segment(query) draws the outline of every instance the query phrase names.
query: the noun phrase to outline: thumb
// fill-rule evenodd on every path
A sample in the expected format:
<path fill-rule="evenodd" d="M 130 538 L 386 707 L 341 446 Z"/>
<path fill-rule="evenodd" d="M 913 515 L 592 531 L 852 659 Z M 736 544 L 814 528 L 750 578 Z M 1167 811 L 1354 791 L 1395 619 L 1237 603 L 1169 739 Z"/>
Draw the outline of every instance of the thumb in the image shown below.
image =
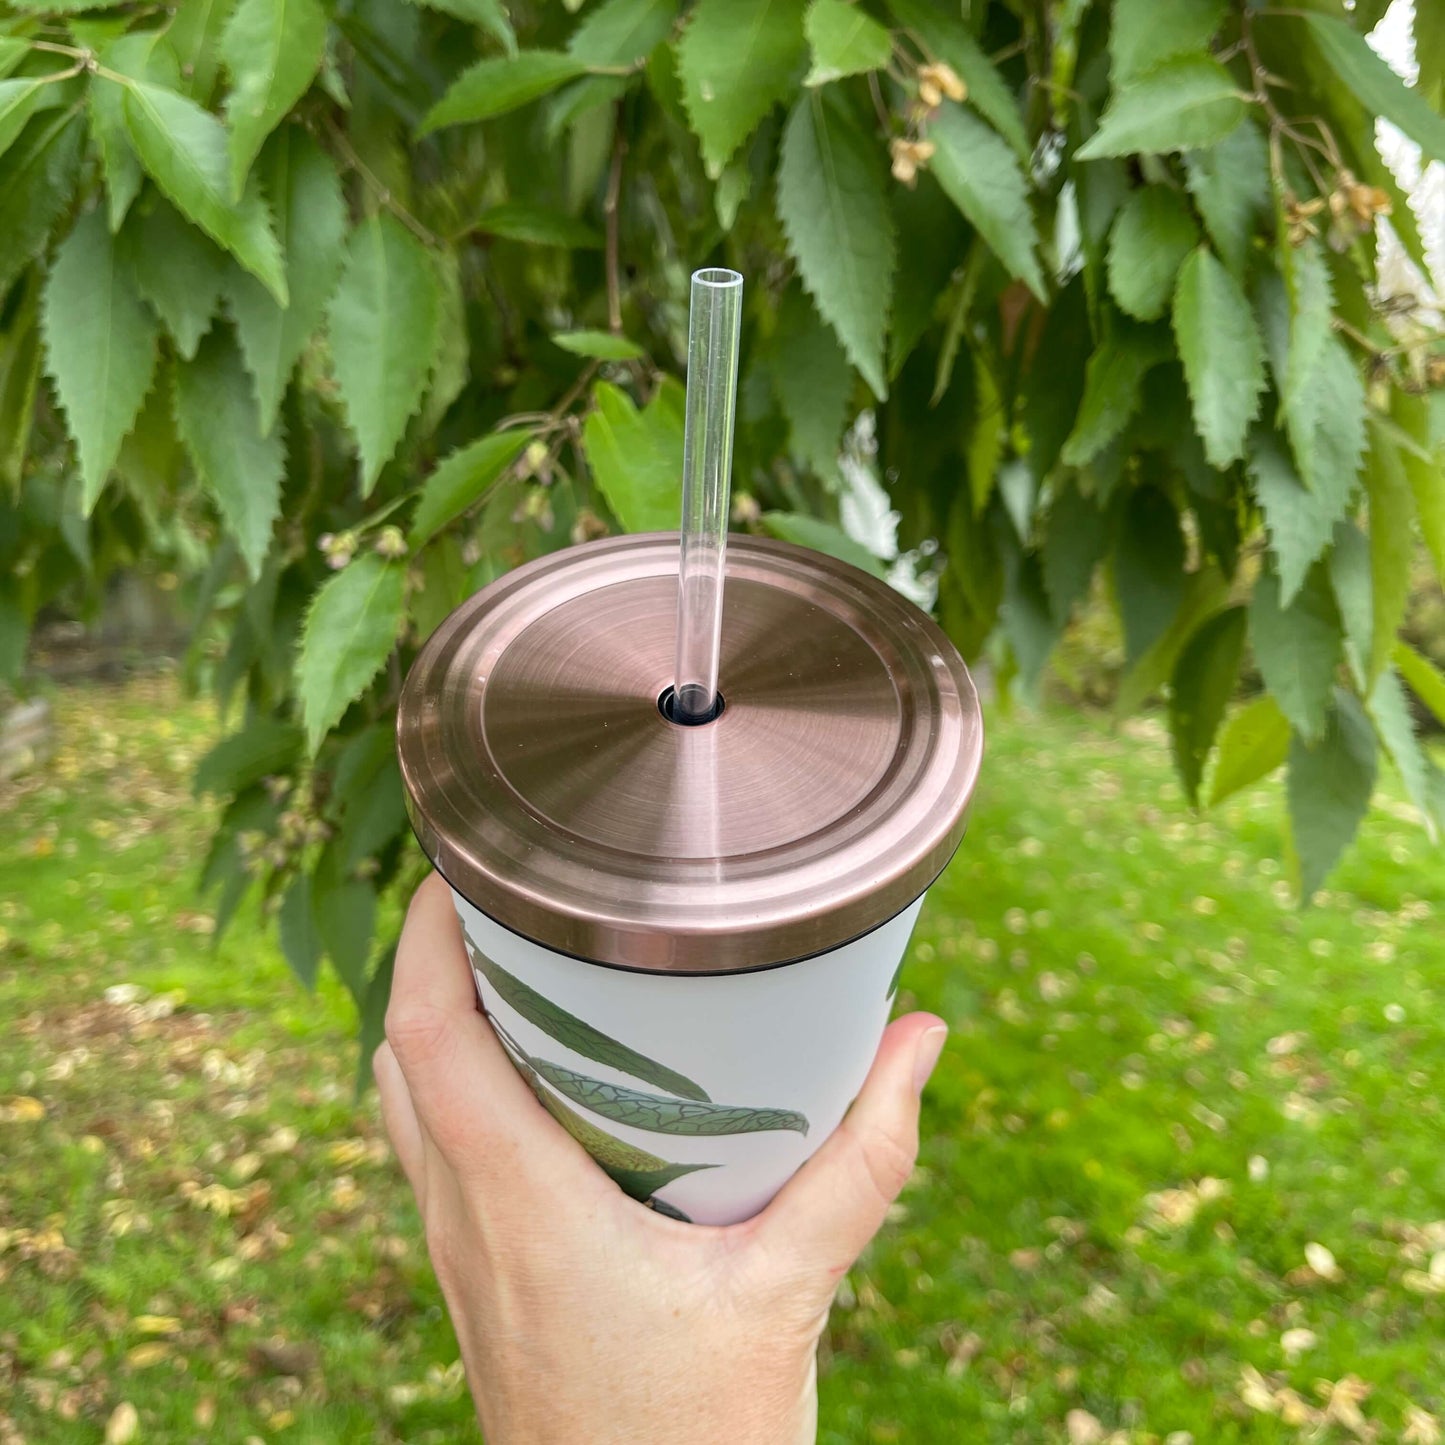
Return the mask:
<path fill-rule="evenodd" d="M 916 1012 L 893 1022 L 885 1032 L 877 1057 L 858 1097 L 837 1130 L 791 1180 L 755 1222 L 756 1238 L 767 1254 L 787 1262 L 788 1270 L 825 1271 L 830 1288 L 845 1273 L 884 1221 L 888 1210 L 909 1178 L 917 1155 L 920 1096 L 948 1035 L 945 1023 L 934 1015 Z"/>

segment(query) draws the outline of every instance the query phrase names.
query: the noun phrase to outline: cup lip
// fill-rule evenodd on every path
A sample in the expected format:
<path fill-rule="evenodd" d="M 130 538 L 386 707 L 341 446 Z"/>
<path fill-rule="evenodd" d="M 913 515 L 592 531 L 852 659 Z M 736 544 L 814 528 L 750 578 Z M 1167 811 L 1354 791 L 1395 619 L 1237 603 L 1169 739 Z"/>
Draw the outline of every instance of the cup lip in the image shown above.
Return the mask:
<path fill-rule="evenodd" d="M 880 927 L 918 898 L 942 871 L 962 837 L 983 754 L 982 720 L 976 691 L 960 656 L 936 623 L 884 581 L 837 559 L 778 540 L 733 534 L 728 547 L 728 579 L 777 589 L 832 617 L 832 634 L 866 642 L 877 671 L 897 694 L 896 742 L 877 784 L 836 817 L 783 843 L 706 856 L 641 853 L 567 829 L 519 794 L 497 763 L 483 721 L 488 697 L 507 697 L 496 672 L 511 639 L 565 603 L 606 587 L 677 577 L 677 533 L 654 533 L 603 539 L 539 558 L 503 576 L 457 608 L 422 647 L 406 679 L 397 718 L 398 751 L 409 818 L 424 852 L 458 894 L 508 930 L 555 952 L 595 964 L 644 973 L 726 974 L 781 966 L 831 951 Z M 742 696 L 707 728 L 678 729 L 657 714 L 655 697 L 637 683 L 657 727 L 679 734 L 704 735 L 740 727 L 750 704 Z M 808 712 L 808 726 L 836 745 L 840 734 L 825 694 Z M 785 719 L 794 701 L 785 681 L 765 702 Z M 692 738 L 676 744 L 680 753 L 707 745 Z M 814 733 L 799 735 L 806 765 Z M 788 776 L 811 777 L 793 758 Z"/>

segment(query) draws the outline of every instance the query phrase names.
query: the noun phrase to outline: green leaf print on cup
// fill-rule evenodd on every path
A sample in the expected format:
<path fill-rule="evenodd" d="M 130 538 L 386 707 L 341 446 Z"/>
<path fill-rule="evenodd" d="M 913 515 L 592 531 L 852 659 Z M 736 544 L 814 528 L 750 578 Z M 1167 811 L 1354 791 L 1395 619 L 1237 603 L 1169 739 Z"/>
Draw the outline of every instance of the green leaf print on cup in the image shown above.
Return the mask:
<path fill-rule="evenodd" d="M 573 1110 L 542 1082 L 530 1060 L 510 1037 L 498 1031 L 512 1059 L 542 1105 L 576 1142 L 582 1146 L 625 1193 L 637 1200 L 647 1203 L 656 1191 L 688 1174 L 718 1167 L 713 1164 L 673 1164 L 604 1132 Z"/>
<path fill-rule="evenodd" d="M 534 1057 L 529 1061 L 538 1074 L 571 1101 L 613 1122 L 645 1130 L 676 1135 L 715 1136 L 788 1129 L 805 1135 L 810 1127 L 805 1116 L 797 1111 L 703 1103 L 651 1094 L 591 1078 L 557 1064 Z"/>
<path fill-rule="evenodd" d="M 710 1097 L 696 1082 L 609 1037 L 540 994 L 488 957 L 468 936 L 463 936 L 473 965 L 497 991 L 502 1000 L 527 1021 L 558 1042 L 582 1056 L 604 1064 L 685 1099 L 707 1102 Z"/>

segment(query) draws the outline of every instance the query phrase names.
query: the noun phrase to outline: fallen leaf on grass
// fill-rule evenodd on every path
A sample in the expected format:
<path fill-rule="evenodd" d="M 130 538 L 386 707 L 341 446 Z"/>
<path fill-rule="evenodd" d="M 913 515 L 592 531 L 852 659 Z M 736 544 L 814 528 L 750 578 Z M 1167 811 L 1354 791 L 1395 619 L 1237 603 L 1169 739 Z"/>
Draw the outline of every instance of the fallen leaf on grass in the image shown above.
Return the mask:
<path fill-rule="evenodd" d="M 256 1367 L 277 1375 L 303 1377 L 316 1370 L 320 1361 L 319 1349 L 307 1342 L 289 1342 L 279 1337 L 254 1343 L 249 1352 L 251 1361 Z"/>
<path fill-rule="evenodd" d="M 131 1367 L 139 1369 L 150 1367 L 163 1362 L 171 1357 L 173 1347 L 169 1342 L 158 1340 L 140 1344 L 127 1351 L 126 1360 Z"/>
<path fill-rule="evenodd" d="M 1304 1353 L 1313 1348 L 1319 1339 L 1313 1330 L 1303 1327 L 1296 1327 L 1284 1331 L 1280 1339 L 1281 1347 L 1288 1361 L 1292 1364 Z"/>
<path fill-rule="evenodd" d="M 1358 1406 L 1370 1395 L 1372 1387 L 1354 1375 L 1347 1375 L 1334 1382 L 1322 1379 L 1315 1382 L 1315 1392 L 1326 1401 L 1323 1416 L 1325 1421 L 1341 1424 L 1357 1434 L 1368 1433 L 1368 1423 Z"/>
<path fill-rule="evenodd" d="M 1305 1245 L 1304 1252 L 1307 1264 L 1312 1272 L 1321 1279 L 1331 1282 L 1337 1282 L 1343 1278 L 1343 1272 L 1339 1267 L 1331 1251 L 1325 1245 L 1312 1241 Z"/>
<path fill-rule="evenodd" d="M 46 1107 L 42 1101 L 30 1096 L 20 1095 L 11 1097 L 0 1103 L 0 1122 L 11 1123 L 33 1123 L 44 1119 L 46 1115 Z"/>
<path fill-rule="evenodd" d="M 165 1336 L 177 1334 L 182 1328 L 182 1321 L 174 1316 L 143 1314 L 133 1318 L 132 1326 L 140 1333 Z"/>
<path fill-rule="evenodd" d="M 1442 1438 L 1441 1426 L 1437 1417 L 1414 1405 L 1406 1405 L 1404 1415 L 1404 1428 L 1401 1435 L 1402 1445 L 1440 1445 Z"/>
<path fill-rule="evenodd" d="M 1099 1445 L 1105 1438 L 1105 1429 L 1099 1420 L 1086 1410 L 1076 1408 L 1068 1411 L 1065 1417 L 1065 1425 L 1070 1445 Z"/>
<path fill-rule="evenodd" d="M 104 1437 L 105 1445 L 127 1445 L 136 1438 L 139 1427 L 138 1411 L 131 1402 L 122 1402 L 113 1411 L 107 1421 Z"/>

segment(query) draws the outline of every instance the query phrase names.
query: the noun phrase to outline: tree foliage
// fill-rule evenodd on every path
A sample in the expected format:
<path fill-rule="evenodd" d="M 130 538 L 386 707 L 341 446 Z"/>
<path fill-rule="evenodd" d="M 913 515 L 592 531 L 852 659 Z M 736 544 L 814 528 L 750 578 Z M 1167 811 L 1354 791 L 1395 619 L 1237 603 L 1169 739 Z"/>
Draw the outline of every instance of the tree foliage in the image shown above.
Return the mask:
<path fill-rule="evenodd" d="M 1217 800 L 1284 765 L 1303 889 L 1324 879 L 1367 807 L 1383 750 L 1434 828 L 1445 790 L 1413 731 L 1404 685 L 1441 713 L 1445 688 L 1427 661 L 1395 644 L 1416 537 L 1445 564 L 1445 360 L 1422 314 L 1380 286 L 1374 237 L 1382 216 L 1423 268 L 1417 221 L 1373 144 L 1378 115 L 1445 159 L 1440 55 L 1422 53 L 1419 87 L 1401 84 L 1363 39 L 1378 7 L 1331 0 L 928 4 L 923 0 L 518 0 L 183 0 L 170 10 L 126 0 L 13 0 L 0 10 L 0 665 L 13 676 L 38 609 L 141 559 L 186 585 L 198 627 L 190 663 L 233 722 L 198 779 L 225 807 L 205 873 L 224 919 L 259 885 L 301 978 L 326 954 L 373 1021 L 392 950 L 373 934 L 379 896 L 413 866 L 390 735 L 400 678 L 428 631 L 468 593 L 524 559 L 617 528 L 656 527 L 676 515 L 687 272 L 704 263 L 733 265 L 749 278 L 736 464 L 741 523 L 877 563 L 838 530 L 840 457 L 850 419 L 871 411 L 875 462 L 901 518 L 901 543 L 934 559 L 941 619 L 969 657 L 990 654 L 1005 685 L 1031 686 L 1097 573 L 1109 578 L 1129 653 L 1121 706 L 1164 695 L 1187 796 Z M 1267 692 L 1241 705 L 1237 680 L 1253 660 Z"/>

